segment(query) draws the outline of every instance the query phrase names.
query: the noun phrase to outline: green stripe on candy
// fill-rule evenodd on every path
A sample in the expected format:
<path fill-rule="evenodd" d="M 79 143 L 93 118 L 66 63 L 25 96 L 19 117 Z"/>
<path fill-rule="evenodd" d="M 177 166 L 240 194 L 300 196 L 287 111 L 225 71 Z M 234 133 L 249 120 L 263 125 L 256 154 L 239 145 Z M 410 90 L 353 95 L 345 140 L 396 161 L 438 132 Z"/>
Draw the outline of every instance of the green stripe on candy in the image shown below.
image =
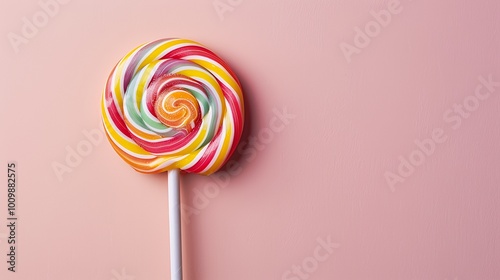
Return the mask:
<path fill-rule="evenodd" d="M 133 124 L 138 126 L 146 130 L 150 130 L 147 126 L 140 115 L 140 111 L 133 105 L 137 104 L 137 99 L 141 99 L 143 95 L 143 88 L 137 88 L 137 92 L 135 89 L 141 81 L 143 79 L 148 77 L 151 72 L 152 68 L 154 68 L 154 64 L 150 64 L 142 69 L 134 76 L 129 85 L 126 91 L 124 101 L 125 105 L 125 109 L 131 119 L 130 120 Z"/>

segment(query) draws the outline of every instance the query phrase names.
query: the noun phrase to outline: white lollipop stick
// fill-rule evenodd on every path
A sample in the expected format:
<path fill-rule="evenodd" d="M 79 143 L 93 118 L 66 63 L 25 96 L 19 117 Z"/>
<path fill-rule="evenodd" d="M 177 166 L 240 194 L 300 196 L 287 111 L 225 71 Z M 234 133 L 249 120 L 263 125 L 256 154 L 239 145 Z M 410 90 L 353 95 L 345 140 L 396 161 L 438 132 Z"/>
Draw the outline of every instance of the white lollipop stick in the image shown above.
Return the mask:
<path fill-rule="evenodd" d="M 180 208 L 180 186 L 179 179 L 180 169 L 173 169 L 168 172 L 168 183 L 169 215 L 170 248 L 171 274 L 171 280 L 182 280 L 182 263 L 181 240 L 181 231 Z"/>

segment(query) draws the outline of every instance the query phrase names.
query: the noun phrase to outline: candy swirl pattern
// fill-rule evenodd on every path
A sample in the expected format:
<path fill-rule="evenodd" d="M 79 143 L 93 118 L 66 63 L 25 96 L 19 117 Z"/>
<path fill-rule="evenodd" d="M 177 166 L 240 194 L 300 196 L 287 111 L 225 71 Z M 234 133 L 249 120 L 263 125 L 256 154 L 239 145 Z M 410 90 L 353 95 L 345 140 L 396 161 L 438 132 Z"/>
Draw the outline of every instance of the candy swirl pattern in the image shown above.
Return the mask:
<path fill-rule="evenodd" d="M 101 104 L 103 124 L 109 141 L 120 157 L 140 173 L 158 173 L 178 168 L 187 172 L 208 175 L 221 168 L 234 151 L 241 137 L 244 120 L 244 106 L 241 86 L 236 76 L 226 63 L 215 54 L 199 43 L 183 39 L 163 39 L 139 46 L 121 59 L 112 71 L 107 81 Z"/>

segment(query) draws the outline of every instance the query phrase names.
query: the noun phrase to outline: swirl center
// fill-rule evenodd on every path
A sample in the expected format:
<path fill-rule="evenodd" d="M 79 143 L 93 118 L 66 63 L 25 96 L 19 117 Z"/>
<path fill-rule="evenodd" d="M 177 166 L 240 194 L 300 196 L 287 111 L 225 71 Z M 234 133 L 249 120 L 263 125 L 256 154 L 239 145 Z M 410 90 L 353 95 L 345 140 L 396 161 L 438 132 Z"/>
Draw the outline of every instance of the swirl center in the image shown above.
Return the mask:
<path fill-rule="evenodd" d="M 157 99 L 154 106 L 156 115 L 159 121 L 170 128 L 182 129 L 189 132 L 195 127 L 196 122 L 200 116 L 200 109 L 196 98 L 189 92 L 183 89 L 174 87 L 161 92 Z"/>

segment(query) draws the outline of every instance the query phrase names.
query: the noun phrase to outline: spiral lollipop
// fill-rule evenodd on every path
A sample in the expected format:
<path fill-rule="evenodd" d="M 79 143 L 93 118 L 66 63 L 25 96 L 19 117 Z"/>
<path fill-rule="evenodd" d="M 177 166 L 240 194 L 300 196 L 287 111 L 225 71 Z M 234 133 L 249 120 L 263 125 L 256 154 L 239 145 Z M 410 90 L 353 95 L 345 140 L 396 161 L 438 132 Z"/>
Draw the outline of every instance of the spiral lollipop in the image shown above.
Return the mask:
<path fill-rule="evenodd" d="M 172 279 L 182 279 L 180 240 L 179 181 L 179 169 L 186 172 L 208 175 L 220 169 L 234 151 L 240 139 L 243 127 L 244 115 L 243 97 L 240 83 L 234 73 L 222 59 L 199 43 L 183 39 L 163 39 L 142 45 L 133 50 L 120 60 L 109 76 L 102 99 L 102 118 L 108 140 L 118 155 L 137 171 L 144 173 L 157 173 L 169 171 L 169 203 Z"/>

